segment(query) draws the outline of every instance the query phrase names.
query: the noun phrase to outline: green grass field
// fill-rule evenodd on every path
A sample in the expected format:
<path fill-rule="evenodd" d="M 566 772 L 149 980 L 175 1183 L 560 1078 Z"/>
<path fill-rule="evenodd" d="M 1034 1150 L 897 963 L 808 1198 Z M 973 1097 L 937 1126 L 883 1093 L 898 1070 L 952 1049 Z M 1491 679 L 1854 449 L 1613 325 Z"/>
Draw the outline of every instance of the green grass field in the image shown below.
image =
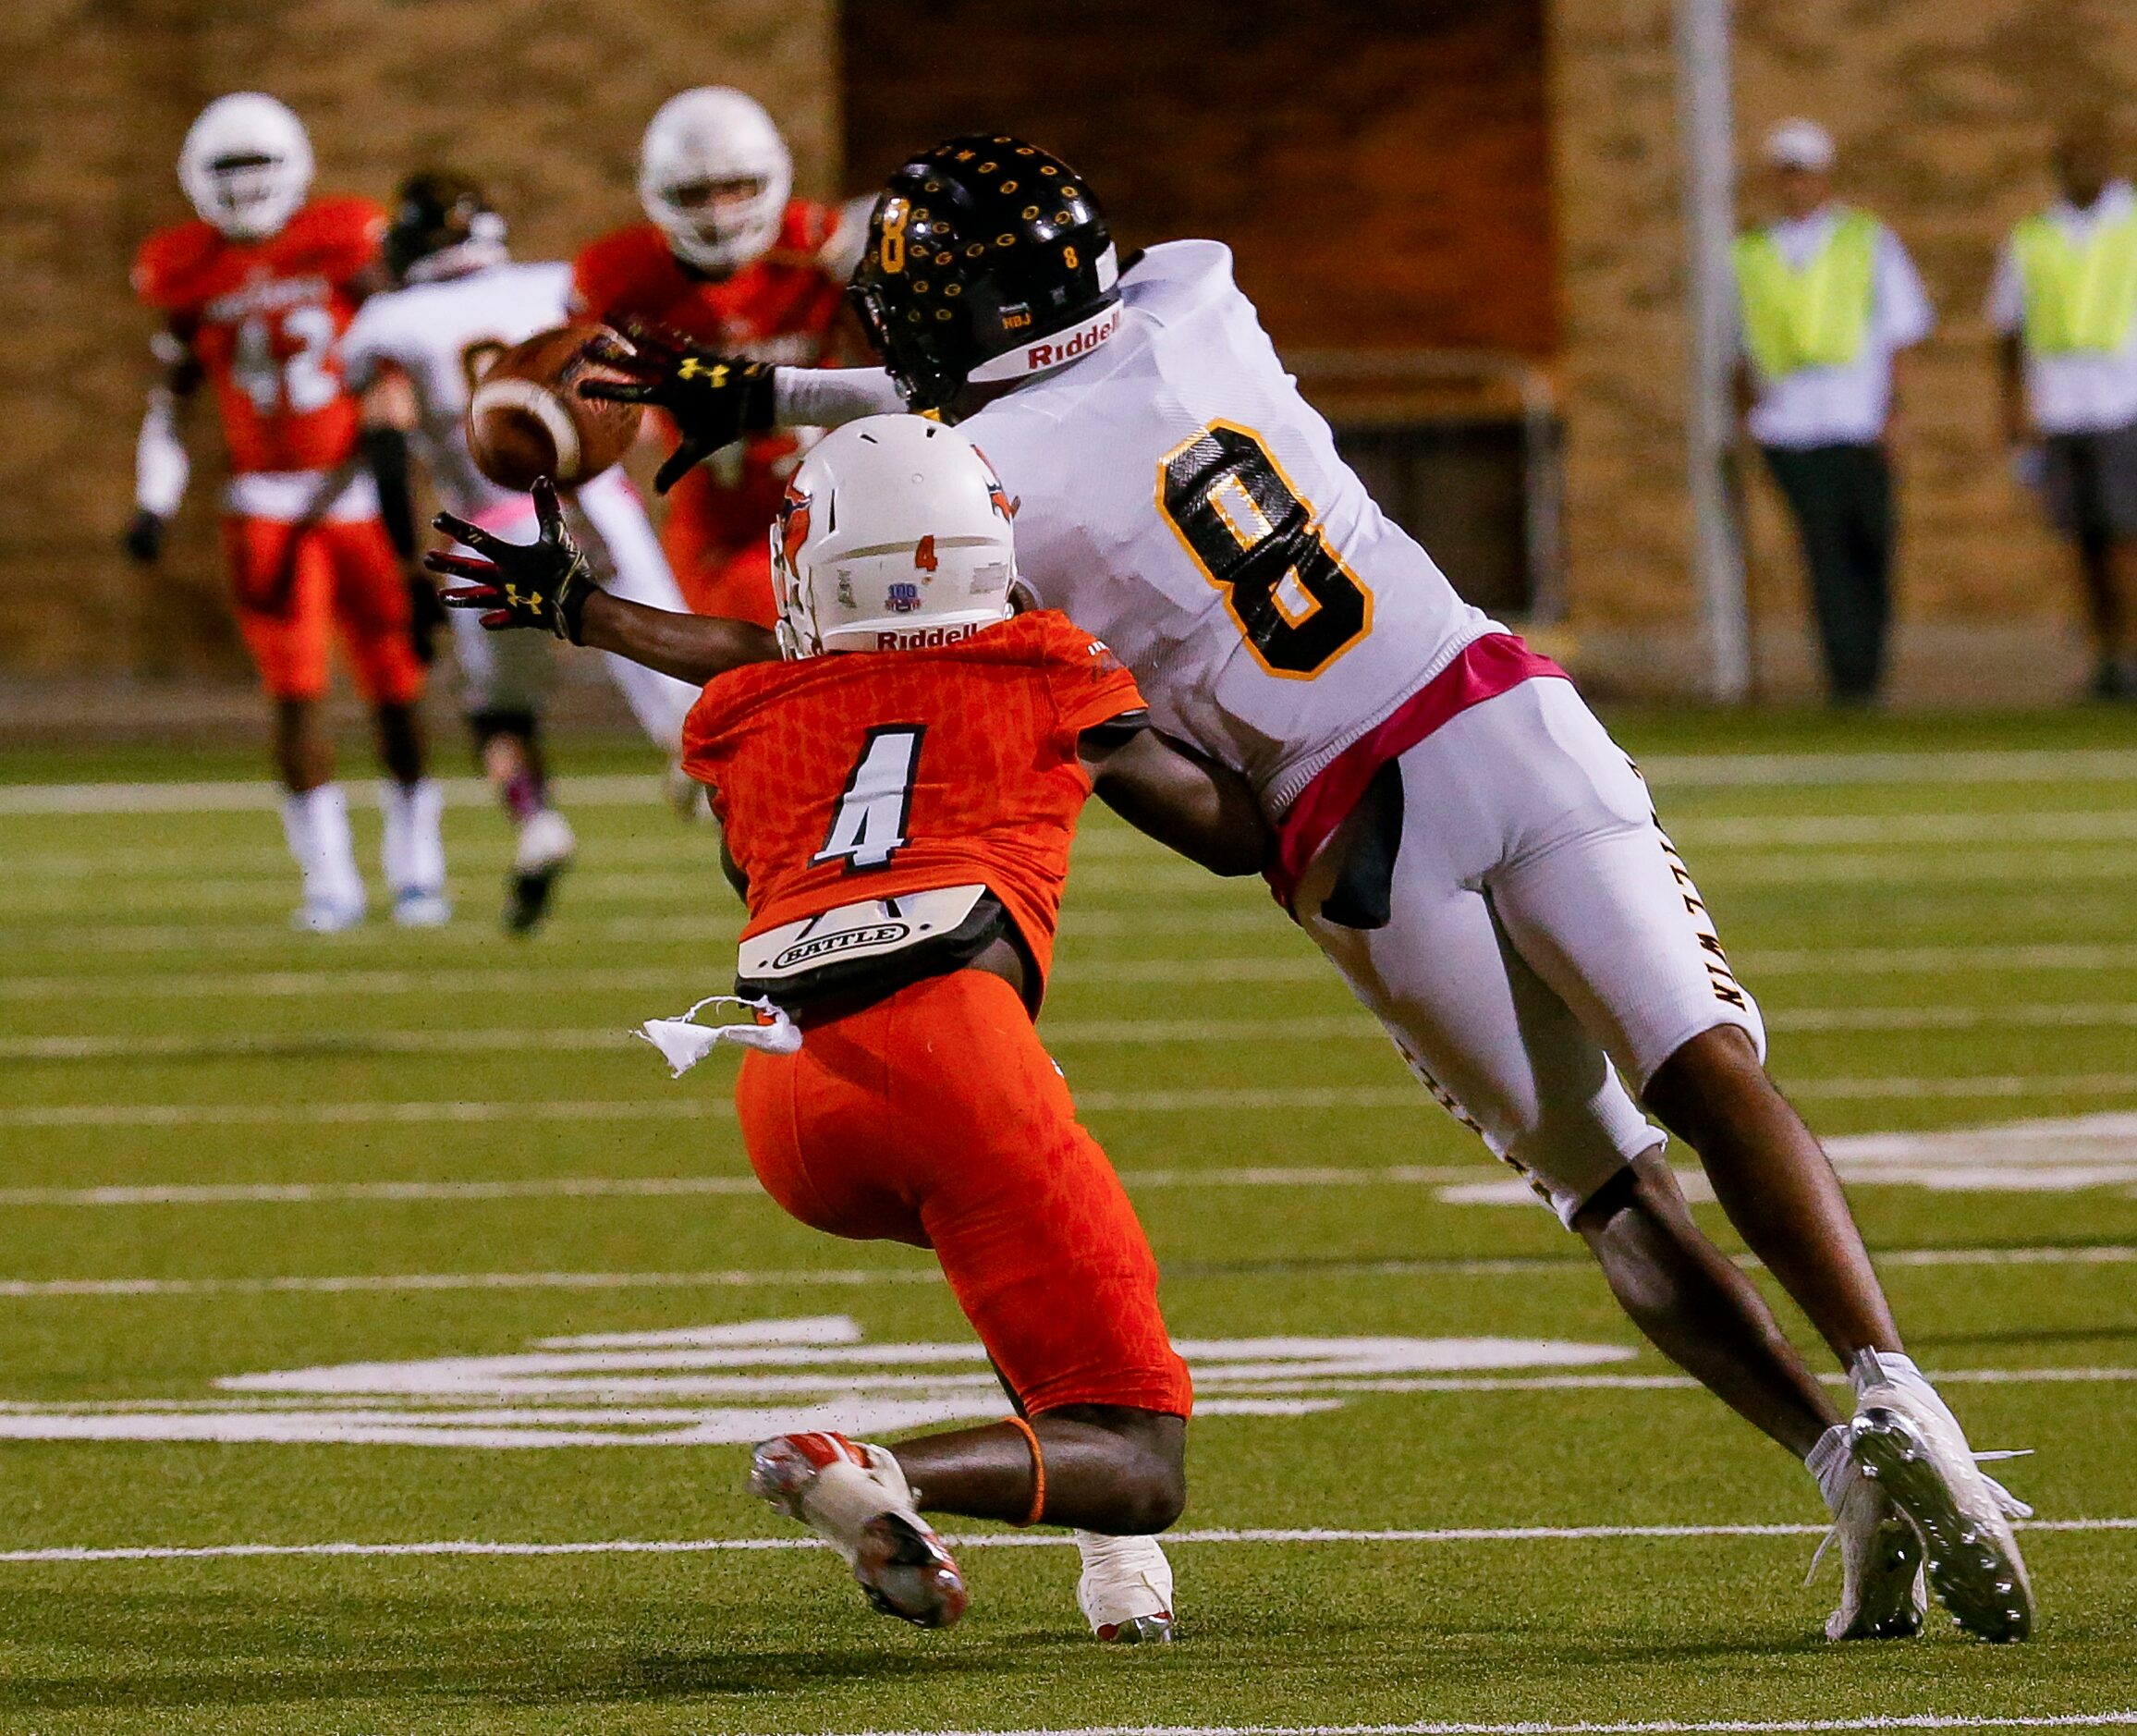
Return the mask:
<path fill-rule="evenodd" d="M 1769 1012 L 1776 1072 L 1833 1143 L 1920 1359 L 1941 1375 L 1979 1446 L 2037 1448 L 2008 1478 L 2040 1511 L 2025 1539 L 2043 1608 L 2033 1644 L 1992 1650 L 1936 1624 L 1921 1641 L 1838 1649 L 1818 1637 L 1836 1580 L 1801 1584 L 1824 1512 L 1802 1473 L 1640 1345 L 1575 1244 L 1410 1083 L 1384 1038 L 1257 886 L 1209 880 L 1094 812 L 1084 836 L 1044 1032 L 1148 1222 L 1203 1399 L 1176 1561 L 1181 1643 L 1117 1652 L 1085 1636 L 1062 1536 L 960 1531 L 974 1606 L 956 1632 L 928 1635 L 869 1615 L 837 1565 L 745 1495 L 746 1440 L 830 1410 L 880 1432 L 995 1408 L 971 1338 L 922 1255 L 815 1237 L 754 1193 L 728 1108 L 727 1058 L 675 1082 L 626 1029 L 725 986 L 739 913 L 699 833 L 655 804 L 641 753 L 566 749 L 561 790 L 584 845 L 548 932 L 519 944 L 495 927 L 506 828 L 471 797 L 447 815 L 459 921 L 440 934 L 291 935 L 292 880 L 271 812 L 238 805 L 254 765 L 236 753 L 13 755 L 0 803 L 0 1730 L 240 1732 L 1466 1729 L 1792 1729 L 2137 1721 L 2137 718 L 2082 711 L 2037 720 L 1623 720 L 1744 977 Z M 103 784 L 167 779 L 153 807 Z"/>

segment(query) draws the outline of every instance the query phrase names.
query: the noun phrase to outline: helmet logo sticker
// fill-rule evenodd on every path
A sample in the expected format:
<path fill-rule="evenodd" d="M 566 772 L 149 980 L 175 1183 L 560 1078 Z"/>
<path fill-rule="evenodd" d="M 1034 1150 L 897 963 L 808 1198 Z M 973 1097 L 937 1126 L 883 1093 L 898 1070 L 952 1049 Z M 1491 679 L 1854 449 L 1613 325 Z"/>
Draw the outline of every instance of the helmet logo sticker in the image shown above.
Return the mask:
<path fill-rule="evenodd" d="M 800 549 L 810 534 L 812 499 L 789 483 L 779 507 L 778 515 L 781 561 L 791 569 L 797 569 Z"/>
<path fill-rule="evenodd" d="M 931 576 L 938 569 L 940 563 L 934 535 L 931 533 L 922 536 L 914 547 L 913 561 L 915 568 Z"/>
<path fill-rule="evenodd" d="M 904 200 L 894 197 L 885 202 L 883 211 L 880 258 L 882 270 L 887 275 L 897 275 L 903 272 L 906 262 L 906 232 L 911 210 Z"/>
<path fill-rule="evenodd" d="M 922 599 L 919 586 L 910 581 L 894 581 L 886 589 L 886 605 L 893 613 L 910 613 L 922 607 Z"/>

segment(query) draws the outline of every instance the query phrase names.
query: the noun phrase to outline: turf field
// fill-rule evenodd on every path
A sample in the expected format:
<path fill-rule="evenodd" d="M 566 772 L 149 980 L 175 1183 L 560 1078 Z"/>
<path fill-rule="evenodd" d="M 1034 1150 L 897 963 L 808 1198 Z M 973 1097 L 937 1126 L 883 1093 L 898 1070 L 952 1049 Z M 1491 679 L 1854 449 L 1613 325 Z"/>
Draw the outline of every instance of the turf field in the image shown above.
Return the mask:
<path fill-rule="evenodd" d="M 1409 1082 L 1385 1041 L 1255 886 L 1209 880 L 1094 813 L 1082 845 L 1045 1032 L 1148 1221 L 1203 1396 L 1177 1563 L 1182 1643 L 1133 1652 L 1095 1647 L 1073 1607 L 1074 1553 L 1045 1534 L 965 1533 L 972 1613 L 941 1636 L 870 1617 L 835 1563 L 745 1497 L 743 1441 L 830 1413 L 878 1433 L 997 1409 L 969 1337 L 922 1255 L 813 1237 L 753 1192 L 728 1111 L 725 1057 L 676 1084 L 625 1029 L 724 986 L 739 915 L 699 834 L 655 805 L 642 756 L 568 749 L 562 790 L 585 846 L 549 933 L 515 944 L 494 926 L 505 828 L 472 794 L 447 815 L 461 920 L 445 933 L 295 937 L 279 833 L 237 754 L 12 756 L 0 813 L 0 1730 L 317 1732 L 991 1730 L 1090 1727 L 1771 1730 L 2137 1721 L 2137 719 L 2092 712 L 2029 721 L 1624 721 L 1744 977 L 1769 1010 L 1777 1072 L 1833 1143 L 1922 1361 L 1943 1375 L 1979 1446 L 2037 1448 L 2008 1478 L 2041 1513 L 2026 1539 L 2044 1608 L 2035 1644 L 1994 1651 L 1954 1635 L 1840 1651 L 1817 1637 L 1836 1581 L 1801 1584 L 1823 1512 L 1801 1471 L 1642 1350 L 1573 1243 Z"/>

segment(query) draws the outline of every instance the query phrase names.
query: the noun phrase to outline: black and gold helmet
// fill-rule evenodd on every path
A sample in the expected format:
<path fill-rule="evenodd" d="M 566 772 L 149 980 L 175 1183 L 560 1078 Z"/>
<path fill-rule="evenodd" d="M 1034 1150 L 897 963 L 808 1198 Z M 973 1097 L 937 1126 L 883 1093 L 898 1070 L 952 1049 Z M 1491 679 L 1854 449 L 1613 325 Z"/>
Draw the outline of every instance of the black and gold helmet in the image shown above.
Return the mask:
<path fill-rule="evenodd" d="M 450 170 L 428 170 L 409 176 L 397 191 L 394 213 L 383 244 L 385 263 L 395 281 L 405 284 L 425 282 L 500 262 L 506 258 L 506 226 L 479 184 L 468 176 Z"/>
<path fill-rule="evenodd" d="M 1086 353 L 1110 336 L 1118 321 L 1117 265 L 1103 213 L 1079 176 L 1057 158 L 1014 137 L 997 134 L 955 137 L 919 155 L 893 173 L 872 214 L 868 248 L 855 272 L 850 293 L 865 327 L 910 407 L 939 410 L 969 382 L 1010 381 L 1036 373 Z"/>

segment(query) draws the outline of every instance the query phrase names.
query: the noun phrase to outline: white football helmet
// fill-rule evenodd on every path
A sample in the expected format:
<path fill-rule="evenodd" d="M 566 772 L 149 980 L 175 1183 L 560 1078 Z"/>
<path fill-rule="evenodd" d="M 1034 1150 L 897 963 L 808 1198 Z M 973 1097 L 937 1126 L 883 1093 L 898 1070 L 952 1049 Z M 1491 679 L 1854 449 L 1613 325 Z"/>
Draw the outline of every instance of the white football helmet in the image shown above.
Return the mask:
<path fill-rule="evenodd" d="M 193 122 L 182 145 L 177 166 L 181 185 L 201 218 L 233 240 L 262 240 L 278 232 L 304 203 L 315 170 L 312 151 L 302 123 L 288 107 L 269 94 L 239 92 L 215 99 Z"/>
<path fill-rule="evenodd" d="M 1012 616 L 1016 577 L 1010 503 L 991 466 L 967 437 L 951 427 L 912 414 L 865 417 L 835 429 L 809 451 L 790 480 L 772 536 L 774 580 L 779 610 L 778 637 L 784 656 L 794 660 L 836 652 L 922 649 L 954 642 Z"/>
<path fill-rule="evenodd" d="M 790 151 L 769 115 L 754 99 L 735 89 L 707 86 L 685 91 L 671 98 L 655 113 L 641 142 L 638 186 L 643 209 L 681 259 L 712 274 L 730 274 L 764 253 L 777 238 L 793 186 Z M 718 188 L 754 182 L 754 191 L 727 193 Z"/>

